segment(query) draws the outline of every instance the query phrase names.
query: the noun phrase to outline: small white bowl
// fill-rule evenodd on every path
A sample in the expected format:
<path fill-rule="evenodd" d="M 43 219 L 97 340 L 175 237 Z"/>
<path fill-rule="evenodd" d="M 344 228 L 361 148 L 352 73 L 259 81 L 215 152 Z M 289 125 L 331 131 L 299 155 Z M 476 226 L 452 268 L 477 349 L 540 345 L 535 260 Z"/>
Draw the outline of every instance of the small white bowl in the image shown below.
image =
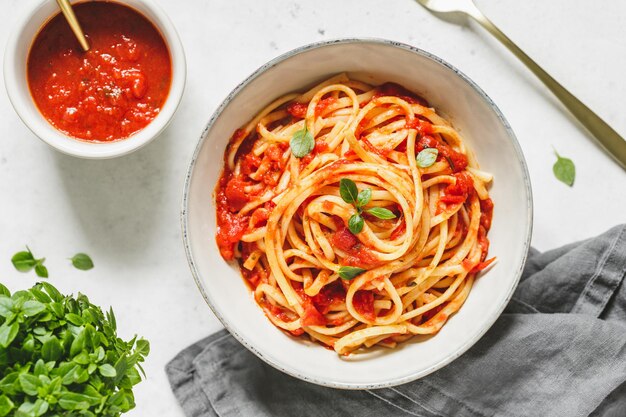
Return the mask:
<path fill-rule="evenodd" d="M 372 389 L 402 384 L 424 376 L 444 366 L 465 352 L 490 328 L 506 306 L 519 280 L 529 247 L 532 222 L 532 200 L 529 178 L 524 158 L 512 130 L 497 107 L 477 85 L 449 64 L 431 54 L 404 44 L 380 40 L 347 39 L 309 45 L 283 55 L 266 64 L 237 86 L 212 116 L 198 144 L 189 169 L 182 202 L 182 223 L 184 244 L 192 273 L 204 298 L 225 327 L 245 346 L 272 366 L 300 379 L 325 386 L 348 389 Z M 275 327 L 256 304 L 239 271 L 221 258 L 215 241 L 216 217 L 213 191 L 223 166 L 224 150 L 233 132 L 248 121 L 267 104 L 288 92 L 303 91 L 314 83 L 344 71 L 369 78 L 374 83 L 389 81 L 398 83 L 426 98 L 437 110 L 443 112 L 461 132 L 484 169 L 495 175 L 490 194 L 495 206 L 492 228 L 489 233 L 491 244 L 489 256 L 497 256 L 498 262 L 477 280 L 466 302 L 436 335 L 425 340 L 412 339 L 391 350 L 382 348 L 343 357 L 321 346 L 290 337 Z"/>
<path fill-rule="evenodd" d="M 159 114 L 143 129 L 127 138 L 112 142 L 94 143 L 71 138 L 56 129 L 40 113 L 30 94 L 27 77 L 27 59 L 31 45 L 42 26 L 53 16 L 60 11 L 55 1 L 42 0 L 19 20 L 9 39 L 4 56 L 4 79 L 8 95 L 13 106 L 22 120 L 32 132 L 49 145 L 61 152 L 78 157 L 94 159 L 112 158 L 130 153 L 147 144 L 160 134 L 171 120 L 182 98 L 186 79 L 186 65 L 183 47 L 173 25 L 163 10 L 151 0 L 127 0 L 118 3 L 134 8 L 148 18 L 162 34 L 169 49 L 172 67 L 172 78 L 169 94 Z"/>

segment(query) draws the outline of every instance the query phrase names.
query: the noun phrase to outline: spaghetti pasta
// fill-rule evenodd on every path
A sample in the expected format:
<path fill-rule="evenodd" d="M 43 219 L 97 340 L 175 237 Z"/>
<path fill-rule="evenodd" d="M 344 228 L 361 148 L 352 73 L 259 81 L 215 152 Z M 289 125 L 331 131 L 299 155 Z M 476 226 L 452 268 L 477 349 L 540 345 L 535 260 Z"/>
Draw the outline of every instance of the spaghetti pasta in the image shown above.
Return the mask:
<path fill-rule="evenodd" d="M 289 94 L 272 102 L 245 126 L 235 132 L 225 152 L 225 167 L 216 189 L 218 246 L 225 261 L 237 260 L 243 275 L 253 290 L 255 299 L 274 325 L 295 336 L 305 335 L 343 354 L 377 345 L 393 347 L 415 335 L 435 334 L 464 303 L 477 273 L 494 261 L 486 260 L 489 244 L 486 234 L 490 227 L 493 207 L 487 188 L 493 176 L 481 170 L 459 133 L 420 97 L 393 83 L 373 86 L 340 74 L 301 94 Z"/>

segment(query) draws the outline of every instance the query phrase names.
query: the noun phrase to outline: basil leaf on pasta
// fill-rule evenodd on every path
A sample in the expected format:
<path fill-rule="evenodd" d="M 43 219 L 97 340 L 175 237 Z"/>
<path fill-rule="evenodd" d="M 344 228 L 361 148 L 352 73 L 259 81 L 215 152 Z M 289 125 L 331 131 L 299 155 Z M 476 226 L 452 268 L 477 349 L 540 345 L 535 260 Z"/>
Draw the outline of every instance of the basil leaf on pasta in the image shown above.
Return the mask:
<path fill-rule="evenodd" d="M 362 268 L 349 266 L 341 266 L 338 272 L 339 275 L 342 279 L 349 280 L 353 279 L 367 271 L 367 270 Z"/>
<path fill-rule="evenodd" d="M 374 207 L 366 210 L 365 211 L 369 214 L 374 216 L 380 219 L 392 219 L 396 218 L 396 215 L 391 211 L 385 208 L 378 207 Z"/>
<path fill-rule="evenodd" d="M 358 194 L 356 202 L 356 208 L 360 208 L 366 205 L 371 199 L 372 194 L 372 190 L 370 188 L 366 188 L 362 190 L 358 193 Z"/>
<path fill-rule="evenodd" d="M 420 151 L 416 157 L 416 161 L 417 165 L 421 168 L 426 168 L 432 166 L 435 162 L 437 158 L 438 154 L 438 149 L 434 148 L 426 148 Z"/>
<path fill-rule="evenodd" d="M 362 231 L 364 224 L 364 219 L 359 215 L 361 214 L 354 214 L 349 218 L 348 225 L 350 232 L 356 235 Z"/>
<path fill-rule="evenodd" d="M 304 128 L 295 132 L 290 142 L 290 147 L 293 155 L 298 158 L 301 158 L 307 155 L 314 149 L 315 145 L 315 141 L 312 135 L 305 126 Z"/>
<path fill-rule="evenodd" d="M 568 158 L 561 157 L 555 149 L 555 153 L 557 157 L 557 160 L 553 166 L 553 172 L 556 178 L 560 181 L 571 187 L 575 180 L 575 166 L 572 160 Z"/>
<path fill-rule="evenodd" d="M 356 184 L 351 180 L 343 177 L 340 181 L 340 194 L 342 199 L 347 203 L 352 204 L 356 202 L 358 197 L 358 190 Z"/>

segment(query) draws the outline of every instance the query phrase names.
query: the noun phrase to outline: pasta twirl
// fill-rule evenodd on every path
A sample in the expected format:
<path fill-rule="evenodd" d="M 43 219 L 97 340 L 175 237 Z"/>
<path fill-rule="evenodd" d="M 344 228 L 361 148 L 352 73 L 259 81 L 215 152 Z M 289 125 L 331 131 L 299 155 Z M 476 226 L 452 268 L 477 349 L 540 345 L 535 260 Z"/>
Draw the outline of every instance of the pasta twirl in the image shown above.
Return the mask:
<path fill-rule="evenodd" d="M 237 260 L 243 275 L 254 291 L 254 297 L 274 325 L 296 336 L 305 335 L 344 354 L 376 345 L 391 347 L 417 334 L 435 334 L 464 303 L 476 275 L 494 260 L 486 260 L 489 244 L 486 234 L 490 227 L 493 205 L 487 190 L 493 176 L 481 170 L 459 133 L 420 97 L 395 84 L 370 85 L 340 74 L 301 94 L 293 93 L 274 101 L 234 134 L 225 153 L 225 167 L 216 189 L 218 229 L 217 242 L 224 260 Z"/>

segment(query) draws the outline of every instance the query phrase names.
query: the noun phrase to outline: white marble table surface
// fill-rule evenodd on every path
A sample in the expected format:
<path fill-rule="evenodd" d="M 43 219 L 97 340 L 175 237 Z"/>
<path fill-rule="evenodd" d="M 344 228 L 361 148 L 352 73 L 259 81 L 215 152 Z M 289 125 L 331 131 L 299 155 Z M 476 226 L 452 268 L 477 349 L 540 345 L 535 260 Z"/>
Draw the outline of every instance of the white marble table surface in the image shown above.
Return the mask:
<path fill-rule="evenodd" d="M 202 299 L 190 275 L 181 242 L 179 211 L 183 181 L 191 153 L 208 118 L 228 92 L 241 80 L 270 58 L 306 43 L 341 37 L 380 37 L 408 43 L 443 57 L 477 82 L 498 104 L 516 133 L 526 157 L 533 185 L 535 216 L 533 244 L 542 250 L 597 234 L 626 219 L 626 173 L 613 163 L 590 139 L 540 83 L 502 47 L 476 26 L 459 26 L 435 19 L 412 0 L 237 0 L 159 0 L 180 33 L 188 61 L 188 84 L 179 111 L 165 133 L 149 146 L 129 156 L 107 161 L 81 160 L 59 154 L 34 137 L 15 114 L 2 87 L 0 91 L 0 281 L 13 290 L 29 287 L 37 280 L 34 275 L 15 272 L 9 258 L 27 243 L 38 256 L 46 256 L 51 282 L 65 292 L 85 292 L 97 304 L 114 306 L 121 336 L 142 335 L 150 340 L 153 348 L 146 364 L 148 379 L 136 387 L 137 407 L 128 416 L 183 416 L 164 374 L 164 365 L 181 349 L 221 327 Z M 626 95 L 626 2 L 613 0 L 598 8 L 594 0 L 526 0 L 477 0 L 484 12 L 548 71 L 626 137 L 624 102 Z M 561 184 L 552 176 L 553 147 L 576 162 L 577 176 L 573 189 Z M 97 266 L 90 272 L 75 271 L 65 258 L 80 250 L 91 254 Z M 40 0 L 1 0 L 10 17 L 24 12 Z M 4 46 L 12 23 L 5 13 L 5 22 L 0 27 L 0 44 Z"/>

